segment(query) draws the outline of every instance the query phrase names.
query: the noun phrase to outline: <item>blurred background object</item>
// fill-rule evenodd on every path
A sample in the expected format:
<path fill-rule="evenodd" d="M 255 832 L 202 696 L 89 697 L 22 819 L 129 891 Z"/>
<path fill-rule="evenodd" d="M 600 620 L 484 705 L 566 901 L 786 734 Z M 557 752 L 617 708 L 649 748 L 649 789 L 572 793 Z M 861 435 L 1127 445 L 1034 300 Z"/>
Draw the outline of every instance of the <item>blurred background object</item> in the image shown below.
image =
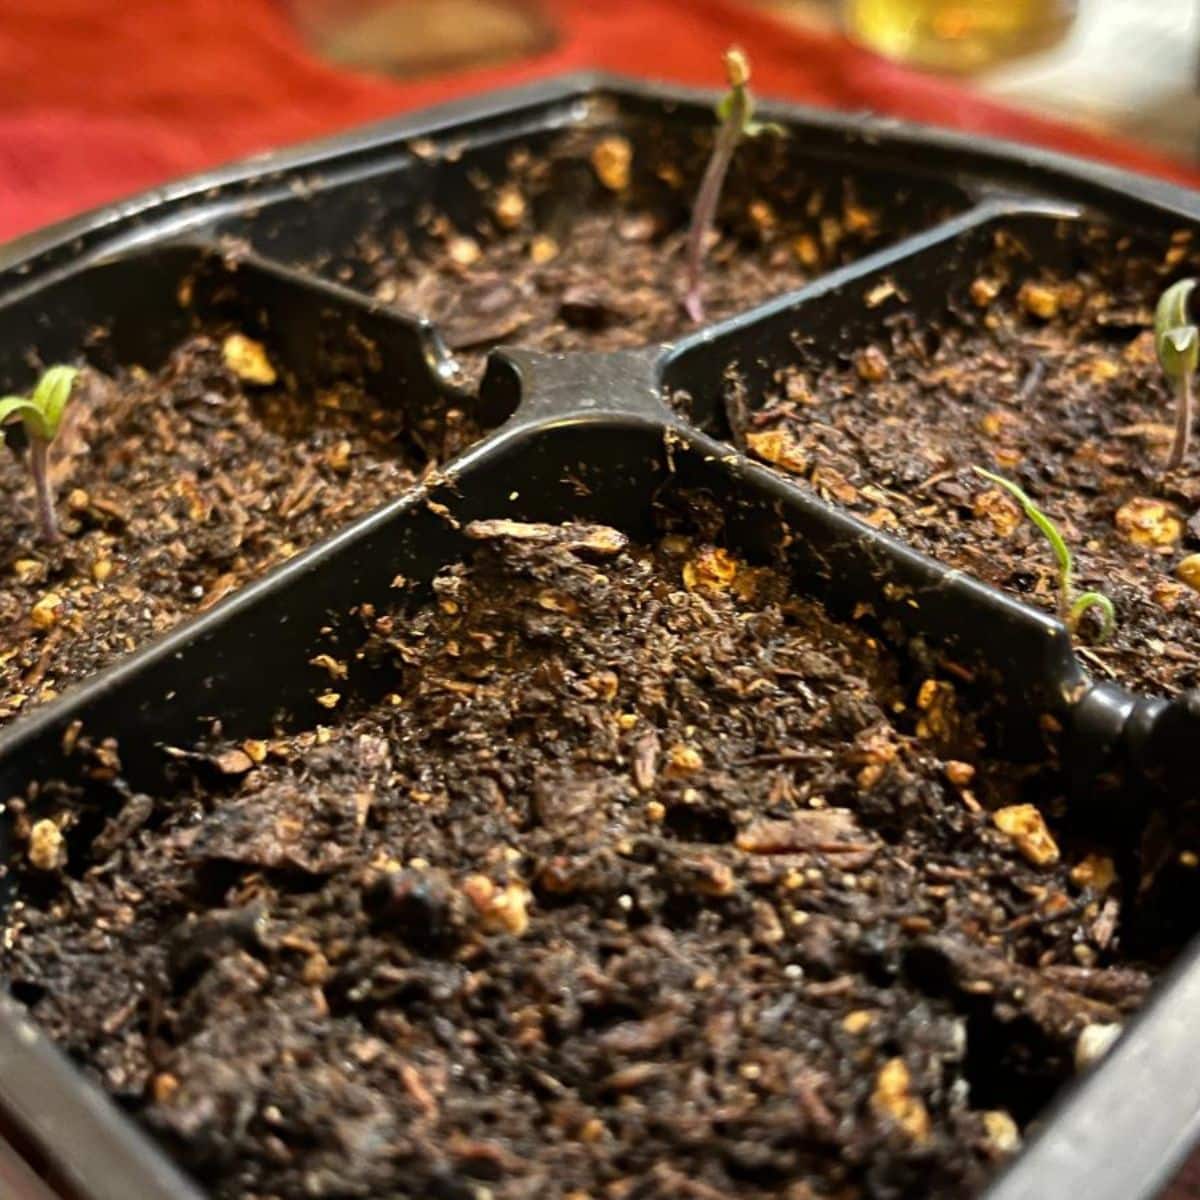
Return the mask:
<path fill-rule="evenodd" d="M 882 57 L 842 34 L 847 0 L 170 0 L 120 0 L 0 0 L 0 74 L 19 83 L 0 94 L 0 239 L 205 166 L 464 95 L 588 67 L 694 85 L 720 86 L 720 54 L 732 41 L 742 44 L 753 59 L 758 92 L 824 107 L 880 113 L 1063 150 L 1193 185 L 1200 181 L 1193 154 L 1199 121 L 1194 90 L 1196 26 L 1193 0 L 1079 0 L 1076 20 L 1057 47 L 972 75 L 937 75 Z"/>
<path fill-rule="evenodd" d="M 1179 158 L 1200 162 L 1200 4 L 1195 0 L 754 0 L 756 7 L 797 28 L 830 32 L 839 29 L 879 54 L 926 69 L 954 73 L 975 90 L 1032 112 L 1065 119 L 1100 132 L 1127 137 Z"/>
<path fill-rule="evenodd" d="M 298 27 L 310 46 L 325 59 L 342 66 L 405 76 L 498 63 L 543 51 L 554 42 L 553 28 L 541 5 L 531 0 L 290 0 Z"/>
<path fill-rule="evenodd" d="M 1076 13 L 1076 0 L 845 0 L 845 22 L 849 34 L 881 54 L 924 68 L 955 72 L 970 72 L 1055 45 L 1068 33 Z"/>
<path fill-rule="evenodd" d="M 1200 6 L 1196 0 L 743 0 L 745 7 L 763 10 L 798 28 L 834 34 L 840 31 L 877 54 L 919 69 L 955 75 L 982 92 L 1028 109 L 1137 139 L 1176 156 L 1200 162 L 1200 95 L 1197 91 Z M 556 41 L 555 24 L 541 0 L 289 0 L 291 16 L 309 47 L 326 61 L 342 67 L 408 78 L 510 62 L 548 51 Z M 613 0 L 610 19 L 616 25 L 635 5 Z"/>
<path fill-rule="evenodd" d="M 1084 0 L 1076 23 L 1068 38 L 1053 52 L 1017 62 L 984 76 L 980 84 L 989 95 L 1042 112 L 1127 136 L 1177 156 L 1200 161 L 1200 6 L 1195 0 Z"/>

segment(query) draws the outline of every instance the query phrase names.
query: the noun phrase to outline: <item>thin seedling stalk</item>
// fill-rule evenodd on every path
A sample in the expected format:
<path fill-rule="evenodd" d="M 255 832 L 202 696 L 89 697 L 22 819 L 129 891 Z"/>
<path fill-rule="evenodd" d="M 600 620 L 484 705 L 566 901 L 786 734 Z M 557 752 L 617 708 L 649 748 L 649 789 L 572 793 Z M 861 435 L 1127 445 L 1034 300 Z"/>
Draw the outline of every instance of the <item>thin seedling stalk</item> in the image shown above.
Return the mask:
<path fill-rule="evenodd" d="M 38 523 L 42 538 L 47 542 L 55 542 L 61 538 L 50 479 L 49 462 L 49 443 L 40 437 L 34 435 L 29 438 L 30 468 L 35 490 L 36 498 Z"/>
<path fill-rule="evenodd" d="M 702 292 L 702 270 L 708 236 L 713 226 L 723 185 L 735 152 L 750 116 L 750 104 L 747 90 L 742 87 L 731 90 L 728 111 L 717 133 L 712 153 L 707 164 L 695 205 L 686 250 L 686 287 L 684 307 L 691 320 L 699 325 L 704 319 Z"/>
<path fill-rule="evenodd" d="M 1038 528 L 1049 544 L 1058 568 L 1058 609 L 1060 617 L 1072 635 L 1076 634 L 1086 612 L 1093 607 L 1099 610 L 1101 621 L 1100 641 L 1106 640 L 1116 627 L 1116 612 L 1112 601 L 1102 593 L 1091 590 L 1075 595 L 1073 571 L 1073 557 L 1065 540 L 1056 526 L 1037 506 L 1024 490 L 1008 479 L 975 465 L 975 473 L 1004 489 L 1017 500 L 1028 519 Z"/>
<path fill-rule="evenodd" d="M 1176 416 L 1173 439 L 1166 465 L 1166 470 L 1174 470 L 1181 466 L 1189 454 L 1194 416 L 1194 389 L 1191 373 L 1184 373 L 1175 385 L 1176 399 Z"/>
<path fill-rule="evenodd" d="M 730 89 L 721 100 L 716 109 L 720 122 L 695 203 L 685 253 L 685 288 L 683 306 L 690 319 L 697 324 L 703 323 L 702 272 L 707 242 L 715 223 L 722 189 L 737 147 L 743 137 L 756 137 L 764 132 L 785 133 L 778 125 L 753 121 L 754 101 L 749 88 L 750 66 L 745 53 L 734 46 L 725 52 L 724 62 Z"/>

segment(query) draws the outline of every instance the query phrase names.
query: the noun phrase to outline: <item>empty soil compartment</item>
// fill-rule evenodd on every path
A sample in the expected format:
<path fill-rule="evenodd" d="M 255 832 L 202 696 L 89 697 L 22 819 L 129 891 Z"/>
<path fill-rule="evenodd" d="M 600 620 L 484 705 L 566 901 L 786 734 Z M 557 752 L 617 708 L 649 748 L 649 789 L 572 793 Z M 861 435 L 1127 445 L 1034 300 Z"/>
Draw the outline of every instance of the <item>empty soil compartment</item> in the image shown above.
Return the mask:
<path fill-rule="evenodd" d="M 610 526 L 473 522 L 474 552 L 394 607 L 360 612 L 376 696 L 347 690 L 344 661 L 328 656 L 321 728 L 178 750 L 175 782 L 146 795 L 121 785 L 118 746 L 77 743 L 88 784 L 41 781 L 35 821 L 18 798 L 13 813 L 15 904 L 7 914 L 2 970 L 39 1024 L 221 1200 L 259 1195 L 533 1196 L 960 1197 L 976 1194 L 1063 1081 L 1142 1002 L 1156 967 L 1129 960 L 1121 942 L 1125 896 L 1109 852 L 1070 833 L 1055 772 L 993 760 L 950 680 L 912 678 L 863 628 L 835 623 L 772 568 L 752 567 L 712 543 L 720 523 L 704 505 L 684 517 L 663 512 L 654 544 L 636 545 Z"/>

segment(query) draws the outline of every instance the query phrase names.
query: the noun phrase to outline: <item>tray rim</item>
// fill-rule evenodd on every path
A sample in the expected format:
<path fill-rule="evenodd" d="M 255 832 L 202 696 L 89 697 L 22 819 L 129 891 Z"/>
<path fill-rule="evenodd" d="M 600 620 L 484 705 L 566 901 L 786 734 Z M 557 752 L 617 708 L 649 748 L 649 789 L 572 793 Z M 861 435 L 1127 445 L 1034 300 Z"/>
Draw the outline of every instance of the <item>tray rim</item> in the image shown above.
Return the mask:
<path fill-rule="evenodd" d="M 1067 1087 L 1041 1119 L 1041 1127 L 1022 1152 L 987 1186 L 985 1200 L 1040 1200 L 1084 1184 L 1102 1200 L 1150 1200 L 1192 1146 L 1200 1125 L 1200 1044 L 1185 1035 L 1200 998 L 1200 941 L 1197 937 L 1180 954 L 1103 1065 Z M 84 253 L 120 253 L 122 236 L 140 229 L 139 245 L 169 240 L 178 229 L 170 219 L 179 212 L 211 202 L 206 193 L 369 156 L 401 141 L 451 130 L 463 124 L 605 95 L 688 105 L 713 102 L 715 91 L 635 79 L 607 72 L 580 71 L 510 88 L 483 92 L 209 169 L 92 209 L 0 245 L 0 272 L 21 274 L 20 288 L 36 290 L 52 267 L 69 266 Z M 1043 201 L 1078 189 L 1119 205 L 1131 203 L 1156 209 L 1164 217 L 1200 222 L 1200 191 L 1099 162 L 1015 142 L 862 113 L 845 113 L 771 99 L 762 101 L 763 111 L 843 139 L 846 144 L 927 151 L 950 158 L 960 155 L 990 170 L 973 173 L 975 178 L 1029 178 L 1031 185 L 1015 194 Z M 26 1085 L 35 1081 L 71 1093 L 73 1108 L 66 1120 L 88 1114 L 94 1135 L 116 1137 L 108 1146 L 130 1152 L 166 1186 L 162 1196 L 199 1197 L 161 1150 L 47 1040 L 20 1004 L 0 995 L 0 1106 L 11 1112 L 22 1086 L 6 1068 L 23 1060 Z M 102 1179 L 75 1179 L 84 1197 L 108 1200 Z M 1152 1105 L 1136 1086 L 1156 1077 L 1163 1081 Z M 49 1153 L 68 1177 L 75 1153 L 56 1155 L 51 1139 Z"/>
<path fill-rule="evenodd" d="M 720 95 L 716 90 L 644 79 L 599 70 L 580 70 L 496 90 L 478 92 L 438 104 L 404 112 L 339 132 L 250 155 L 135 192 L 0 243 L 0 273 L 34 271 L 39 259 L 83 239 L 80 249 L 145 218 L 166 217 L 187 203 L 205 199 L 205 193 L 278 176 L 281 180 L 313 168 L 337 164 L 387 149 L 399 141 L 438 133 L 465 123 L 607 95 L 670 104 L 711 106 Z M 763 113 L 868 146 L 899 151 L 921 149 L 949 156 L 961 154 L 995 168 L 1001 178 L 1015 167 L 1056 194 L 1052 180 L 1064 179 L 1117 201 L 1138 201 L 1185 219 L 1200 220 L 1200 191 L 1096 160 L 1007 139 L 974 135 L 959 130 L 899 119 L 870 112 L 822 108 L 766 95 L 759 102 Z M 145 231 L 157 239 L 170 235 L 170 222 Z M 1045 189 L 1033 188 L 1031 198 L 1049 199 Z"/>

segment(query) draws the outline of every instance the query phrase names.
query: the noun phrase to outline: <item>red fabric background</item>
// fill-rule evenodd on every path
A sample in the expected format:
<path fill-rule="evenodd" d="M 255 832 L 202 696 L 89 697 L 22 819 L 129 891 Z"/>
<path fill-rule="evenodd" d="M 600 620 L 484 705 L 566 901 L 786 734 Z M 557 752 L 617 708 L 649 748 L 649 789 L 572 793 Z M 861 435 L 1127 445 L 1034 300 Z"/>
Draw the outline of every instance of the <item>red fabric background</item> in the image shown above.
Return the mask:
<path fill-rule="evenodd" d="M 1129 166 L 1185 183 L 1200 184 L 1200 173 L 1125 143 L 1009 110 L 946 83 L 892 66 L 835 38 L 798 33 L 721 0 L 547 0 L 562 35 L 555 49 L 520 64 L 407 82 L 335 70 L 308 53 L 290 23 L 285 0 L 1 0 L 0 10 L 0 166 L 0 239 L 159 182 L 241 156 L 473 91 L 587 66 L 710 86 L 719 82 L 719 52 L 736 37 L 753 59 L 758 91 L 842 109 L 871 109 L 907 118 L 1021 139 Z"/>

